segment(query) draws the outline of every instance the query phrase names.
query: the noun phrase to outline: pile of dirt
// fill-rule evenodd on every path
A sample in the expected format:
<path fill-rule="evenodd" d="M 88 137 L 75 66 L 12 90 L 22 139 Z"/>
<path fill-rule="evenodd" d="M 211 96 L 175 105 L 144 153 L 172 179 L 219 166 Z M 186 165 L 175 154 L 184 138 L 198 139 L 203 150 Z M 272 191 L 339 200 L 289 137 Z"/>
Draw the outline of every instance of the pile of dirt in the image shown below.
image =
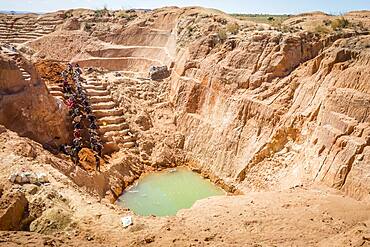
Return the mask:
<path fill-rule="evenodd" d="M 91 36 L 87 33 L 83 31 L 56 31 L 51 35 L 47 35 L 40 38 L 27 44 L 27 46 L 36 52 L 32 55 L 34 60 L 41 60 L 58 61 L 66 63 L 70 61 L 74 57 L 82 52 L 88 48 L 94 47 L 97 49 L 102 46 L 101 41 Z"/>
<path fill-rule="evenodd" d="M 85 170 L 90 172 L 95 171 L 97 171 L 98 167 L 97 166 L 97 161 L 94 152 L 90 149 L 86 148 L 82 148 L 79 152 L 78 155 L 79 159 L 79 163 L 84 169 Z M 105 162 L 104 161 L 104 160 L 99 158 L 99 169 L 104 169 L 103 167 Z"/>
<path fill-rule="evenodd" d="M 60 73 L 66 69 L 66 64 L 64 63 L 49 61 L 41 61 L 36 63 L 35 62 L 35 67 L 38 73 L 41 77 L 48 85 L 55 84 L 63 83 L 63 78 Z"/>

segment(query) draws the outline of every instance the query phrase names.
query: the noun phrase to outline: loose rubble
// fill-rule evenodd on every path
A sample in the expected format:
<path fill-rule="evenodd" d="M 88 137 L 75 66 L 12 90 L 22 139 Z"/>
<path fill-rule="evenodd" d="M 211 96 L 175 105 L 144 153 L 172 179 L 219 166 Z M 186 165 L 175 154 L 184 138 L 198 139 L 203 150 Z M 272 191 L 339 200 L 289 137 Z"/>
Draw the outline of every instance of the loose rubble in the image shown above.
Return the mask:
<path fill-rule="evenodd" d="M 49 183 L 49 180 L 46 174 L 44 173 L 23 172 L 22 172 L 15 172 L 17 173 L 12 173 L 9 178 L 10 182 L 14 183 L 23 184 L 31 183 L 32 184 L 42 184 Z"/>
<path fill-rule="evenodd" d="M 168 77 L 169 77 L 170 73 L 167 67 L 168 66 L 151 66 L 149 70 L 149 75 L 150 79 L 155 80 L 162 80 Z"/>

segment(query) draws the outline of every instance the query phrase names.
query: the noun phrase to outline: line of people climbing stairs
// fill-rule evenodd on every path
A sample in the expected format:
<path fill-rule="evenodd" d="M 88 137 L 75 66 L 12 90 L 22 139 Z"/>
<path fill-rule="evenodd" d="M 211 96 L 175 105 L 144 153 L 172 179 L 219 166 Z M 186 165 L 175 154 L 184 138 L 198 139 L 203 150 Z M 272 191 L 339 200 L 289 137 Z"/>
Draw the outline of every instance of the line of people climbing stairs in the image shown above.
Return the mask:
<path fill-rule="evenodd" d="M 67 69 L 63 74 L 64 79 L 63 86 L 59 85 L 49 85 L 48 88 L 50 93 L 55 97 L 65 101 L 67 107 L 71 108 L 75 103 L 74 98 L 70 99 L 70 95 L 66 94 L 66 88 L 69 75 L 72 79 L 73 85 L 82 92 L 83 98 L 89 104 L 87 111 L 91 111 L 95 121 L 93 126 L 88 126 L 93 128 L 102 145 L 102 149 L 100 155 L 117 151 L 121 148 L 133 150 L 136 150 L 136 140 L 130 129 L 128 124 L 125 119 L 122 109 L 118 107 L 111 96 L 110 92 L 107 88 L 107 84 L 90 77 L 85 80 L 81 76 L 81 70 L 78 65 L 74 68 L 71 64 L 67 66 L 72 69 Z M 77 114 L 83 119 L 86 109 L 82 109 L 82 116 Z M 89 135 L 89 131 L 80 131 L 82 134 Z M 68 152 L 76 153 L 76 150 L 72 151 L 65 150 Z M 78 131 L 74 131 L 78 136 Z M 73 156 L 73 160 L 78 157 Z M 74 143 L 79 144 L 77 140 Z M 77 147 L 73 146 L 68 149 Z M 63 147 L 61 151 L 65 151 Z M 73 117 L 76 117 L 74 113 Z M 74 120 L 80 120 L 78 118 Z"/>
<path fill-rule="evenodd" d="M 102 142 L 97 132 L 97 128 L 96 117 L 93 113 L 84 88 L 82 86 L 81 81 L 83 80 L 80 76 L 82 72 L 78 65 L 74 67 L 69 63 L 66 70 L 62 72 L 63 82 L 63 96 L 65 100 L 65 103 L 68 108 L 72 120 L 73 130 L 73 140 L 71 145 L 61 145 L 60 150 L 64 153 L 71 156 L 72 159 L 76 165 L 79 163 L 79 152 L 84 148 L 88 148 L 93 149 L 96 166 L 96 170 L 100 171 L 100 160 L 102 156 L 102 151 L 103 147 Z"/>

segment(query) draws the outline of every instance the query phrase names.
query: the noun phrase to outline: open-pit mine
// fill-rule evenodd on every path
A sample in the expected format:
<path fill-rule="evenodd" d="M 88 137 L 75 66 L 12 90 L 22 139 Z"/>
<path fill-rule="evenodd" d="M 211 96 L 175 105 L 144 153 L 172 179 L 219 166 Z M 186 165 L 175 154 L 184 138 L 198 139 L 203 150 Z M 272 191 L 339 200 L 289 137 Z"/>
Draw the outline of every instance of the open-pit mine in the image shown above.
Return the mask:
<path fill-rule="evenodd" d="M 199 7 L 167 7 L 151 10 L 73 9 L 44 14 L 0 14 L 0 246 L 370 246 L 370 11 L 355 11 L 337 17 L 320 12 L 288 16 L 281 20 L 271 16 L 264 22 Z"/>

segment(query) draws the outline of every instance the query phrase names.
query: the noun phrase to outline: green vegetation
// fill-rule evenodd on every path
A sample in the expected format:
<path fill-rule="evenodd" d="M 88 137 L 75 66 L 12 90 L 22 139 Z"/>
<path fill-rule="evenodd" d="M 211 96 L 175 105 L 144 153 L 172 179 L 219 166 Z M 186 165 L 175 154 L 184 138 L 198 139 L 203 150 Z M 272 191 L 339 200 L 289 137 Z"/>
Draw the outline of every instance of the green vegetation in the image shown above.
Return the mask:
<path fill-rule="evenodd" d="M 102 17 L 106 15 L 109 15 L 109 11 L 106 5 L 105 5 L 103 9 L 98 9 L 94 11 L 95 17 Z"/>
<path fill-rule="evenodd" d="M 66 11 L 64 15 L 64 19 L 65 19 L 69 18 L 73 16 L 73 11 L 71 10 L 67 10 L 69 11 Z"/>
<path fill-rule="evenodd" d="M 239 32 L 240 26 L 236 23 L 229 23 L 231 24 L 227 24 L 226 28 L 227 32 L 229 32 L 234 35 L 235 35 Z"/>
<path fill-rule="evenodd" d="M 365 24 L 361 21 L 359 21 L 356 26 L 355 28 L 354 26 L 355 30 L 360 31 L 368 31 L 368 28 L 363 25 Z"/>
<path fill-rule="evenodd" d="M 357 27 L 361 30 L 366 30 L 366 29 L 362 21 L 360 21 L 357 25 Z"/>
<path fill-rule="evenodd" d="M 252 21 L 258 23 L 263 23 L 270 24 L 273 22 L 277 22 L 281 23 L 290 18 L 292 16 L 290 15 L 278 15 L 260 14 L 232 14 L 230 15 L 241 20 L 250 21 Z"/>
<path fill-rule="evenodd" d="M 325 26 L 330 26 L 332 21 L 330 20 L 324 20 L 323 22 Z"/>
<path fill-rule="evenodd" d="M 116 15 L 117 17 L 122 18 L 128 18 L 130 15 L 123 10 L 123 11 L 118 12 Z"/>
<path fill-rule="evenodd" d="M 194 30 L 194 26 L 190 25 L 191 26 L 187 26 L 187 29 L 189 33 L 192 33 Z"/>
<path fill-rule="evenodd" d="M 367 31 L 367 29 L 362 21 L 356 22 L 351 22 L 347 19 L 342 16 L 342 17 L 334 19 L 335 20 L 324 20 L 323 22 L 326 27 L 330 28 L 334 31 L 340 31 L 345 28 L 350 28 L 356 31 Z"/>
<path fill-rule="evenodd" d="M 85 23 L 84 30 L 89 32 L 90 30 L 91 32 L 92 26 L 90 23 Z"/>
<path fill-rule="evenodd" d="M 187 31 L 187 36 L 189 37 L 193 36 L 193 34 L 196 29 L 196 27 L 192 25 L 190 25 L 186 27 Z"/>
<path fill-rule="evenodd" d="M 317 25 L 319 26 L 316 26 L 314 30 L 315 32 L 320 34 L 321 35 L 327 34 L 331 32 L 330 31 L 327 27 L 321 25 Z"/>
<path fill-rule="evenodd" d="M 119 18 L 126 19 L 129 21 L 130 21 L 136 18 L 137 16 L 138 15 L 134 13 L 136 12 L 122 10 L 120 11 L 119 11 L 114 15 Z"/>
<path fill-rule="evenodd" d="M 333 30 L 341 30 L 341 29 L 350 27 L 351 23 L 348 21 L 350 20 L 348 20 L 343 17 L 336 19 L 330 22 L 332 23 L 330 24 Z"/>
<path fill-rule="evenodd" d="M 219 39 L 220 39 L 220 41 L 224 42 L 227 38 L 227 33 L 225 29 L 221 28 L 222 29 L 219 29 L 217 34 Z"/>

